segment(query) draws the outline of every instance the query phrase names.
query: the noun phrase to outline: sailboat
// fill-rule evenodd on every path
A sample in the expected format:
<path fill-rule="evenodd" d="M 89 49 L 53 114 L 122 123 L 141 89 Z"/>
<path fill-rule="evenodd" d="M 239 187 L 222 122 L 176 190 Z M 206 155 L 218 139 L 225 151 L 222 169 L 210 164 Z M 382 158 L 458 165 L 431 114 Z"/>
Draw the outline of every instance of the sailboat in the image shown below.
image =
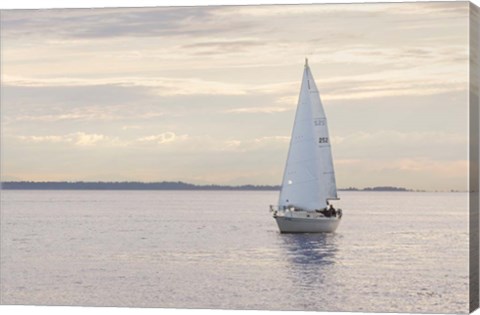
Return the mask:
<path fill-rule="evenodd" d="M 300 93 L 290 143 L 278 204 L 269 206 L 273 216 L 276 221 L 281 233 L 311 233 L 334 232 L 340 223 L 342 216 L 342 210 L 334 208 L 331 201 L 338 200 L 333 161 L 326 117 L 315 82 L 308 64 L 308 59 L 306 59 Z"/>

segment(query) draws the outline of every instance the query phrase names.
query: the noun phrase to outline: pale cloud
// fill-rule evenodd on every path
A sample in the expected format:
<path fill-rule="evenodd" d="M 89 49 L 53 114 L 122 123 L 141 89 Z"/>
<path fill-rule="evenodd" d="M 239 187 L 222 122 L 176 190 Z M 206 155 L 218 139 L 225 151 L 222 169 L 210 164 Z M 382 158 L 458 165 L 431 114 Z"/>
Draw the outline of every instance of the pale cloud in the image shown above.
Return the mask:
<path fill-rule="evenodd" d="M 298 82 L 286 82 L 275 84 L 258 84 L 254 85 L 209 81 L 192 78 L 145 78 L 137 77 L 91 79 L 73 78 L 24 78 L 5 76 L 4 85 L 37 88 L 41 87 L 116 86 L 128 88 L 140 87 L 146 88 L 156 96 L 213 95 L 239 96 L 246 95 L 273 95 L 277 97 L 275 106 L 259 106 L 255 108 L 241 108 L 228 110 L 232 112 L 281 112 L 294 109 L 298 96 Z M 430 71 L 428 75 L 406 70 L 393 70 L 386 72 L 379 72 L 373 75 L 362 75 L 316 80 L 321 92 L 321 98 L 326 101 L 351 100 L 400 96 L 413 96 L 434 95 L 449 92 L 465 92 L 469 88 L 466 79 L 460 79 L 444 69 Z M 36 117 L 25 115 L 23 119 L 53 120 L 64 119 L 87 119 L 91 117 L 100 118 L 99 113 L 92 109 L 87 112 L 82 108 L 83 112 L 74 112 L 53 116 L 40 116 Z M 113 119 L 116 114 L 108 113 L 104 117 Z M 437 73 L 434 78 L 428 77 L 433 73 Z M 150 115 L 161 115 L 161 113 L 150 113 Z M 286 104 L 290 104 L 287 109 Z"/>
<path fill-rule="evenodd" d="M 165 78 L 157 77 L 153 78 L 143 77 L 123 77 L 98 78 L 92 79 L 67 77 L 47 78 L 24 78 L 6 75 L 4 79 L 4 84 L 13 86 L 34 87 L 62 87 L 85 86 L 98 86 L 111 85 L 125 87 L 143 87 L 150 88 L 155 94 L 163 96 L 184 95 L 201 95 L 205 94 L 210 95 L 245 95 L 247 92 L 245 85 L 220 82 L 208 81 L 192 78 Z"/>
<path fill-rule="evenodd" d="M 87 146 L 93 145 L 103 141 L 108 140 L 108 137 L 98 134 L 88 134 L 80 132 L 76 134 L 76 138 L 77 138 L 75 142 L 76 145 Z"/>
<path fill-rule="evenodd" d="M 465 91 L 467 87 L 467 76 L 459 77 L 458 73 L 466 73 L 468 62 L 468 50 L 465 42 L 462 46 L 458 43 L 445 46 L 433 45 L 429 43 L 398 48 L 375 45 L 356 44 L 346 48 L 332 51 L 327 47 L 316 52 L 316 60 L 322 70 L 322 64 L 349 64 L 353 59 L 357 65 L 363 64 L 379 68 L 369 73 L 342 75 L 332 75 L 327 78 L 321 76 L 317 77 L 317 84 L 325 100 L 351 100 L 409 95 L 413 96 L 432 95 L 448 91 Z M 212 80 L 196 77 L 181 77 L 109 76 L 91 78 L 56 76 L 31 77 L 12 75 L 7 72 L 4 76 L 4 84 L 13 86 L 36 87 L 110 86 L 128 87 L 140 87 L 149 89 L 153 93 L 160 96 L 202 95 L 227 95 L 236 96 L 256 94 L 260 95 L 267 94 L 276 95 L 280 104 L 295 100 L 299 85 L 299 81 L 287 81 L 270 83 L 262 82 L 239 82 L 235 75 L 223 77 L 222 80 Z M 224 61 L 219 64 L 208 64 L 209 68 L 217 67 L 222 68 L 239 66 Z M 210 42 L 191 44 L 203 47 Z M 292 49 L 293 44 L 289 44 L 286 49 Z M 215 42 L 217 46 L 224 42 Z M 292 50 L 289 55 L 295 54 Z"/>
<path fill-rule="evenodd" d="M 166 144 L 180 141 L 184 141 L 188 139 L 188 135 L 177 135 L 173 132 L 164 132 L 164 133 L 142 137 L 137 140 L 138 142 L 146 144 L 152 143 L 157 144 Z"/>
<path fill-rule="evenodd" d="M 466 91 L 466 84 L 457 84 L 454 87 L 441 84 L 437 86 L 419 86 L 414 83 L 410 84 L 400 84 L 396 85 L 392 84 L 384 87 L 363 87 L 364 89 L 358 87 L 354 88 L 355 91 L 347 91 L 343 94 L 329 93 L 324 93 L 323 99 L 327 101 L 352 100 L 356 100 L 377 98 L 401 96 L 417 96 L 434 95 L 448 91 Z"/>
<path fill-rule="evenodd" d="M 216 138 L 209 135 L 201 136 L 194 136 L 185 134 L 181 135 L 178 135 L 173 132 L 165 132 L 161 134 L 142 137 L 136 140 L 138 143 L 145 144 L 169 144 L 169 147 L 178 152 L 201 152 L 205 153 L 226 152 L 242 152 L 242 153 L 258 151 L 266 151 L 274 149 L 285 149 L 288 144 L 290 137 L 288 136 L 272 136 L 248 139 L 224 139 L 218 136 Z"/>
<path fill-rule="evenodd" d="M 253 141 L 256 143 L 266 143 L 270 142 L 281 143 L 285 143 L 289 142 L 291 137 L 289 136 L 266 136 L 268 137 L 263 137 L 254 139 Z"/>
<path fill-rule="evenodd" d="M 55 143 L 66 142 L 70 142 L 73 140 L 69 137 L 49 135 L 51 136 L 18 136 L 17 138 L 23 141 L 27 142 L 38 143 L 46 142 Z"/>
<path fill-rule="evenodd" d="M 120 129 L 125 130 L 140 129 L 144 128 L 140 125 L 125 125 Z"/>
<path fill-rule="evenodd" d="M 355 100 L 401 96 L 417 96 L 434 95 L 449 92 L 466 92 L 468 89 L 468 81 L 466 75 L 458 75 L 461 73 L 466 74 L 468 55 L 466 49 L 462 49 L 458 56 L 459 62 L 453 67 L 449 62 L 444 65 L 433 63 L 430 59 L 428 65 L 422 66 L 423 70 L 421 71 L 416 67 L 401 69 L 387 69 L 373 73 L 347 76 L 334 76 L 326 79 L 322 78 L 317 80 L 317 85 L 321 93 L 322 99 L 326 101 L 335 100 Z M 449 55 L 446 51 L 441 58 Z M 397 55 L 403 55 L 400 51 Z"/>
<path fill-rule="evenodd" d="M 78 120 L 103 120 L 110 121 L 118 119 L 124 117 L 112 111 L 107 108 L 79 108 L 61 113 L 55 114 L 39 114 L 35 115 L 31 114 L 23 115 L 19 115 L 11 118 L 16 121 L 20 121 L 33 122 L 37 121 L 40 122 L 52 122 Z"/>
<path fill-rule="evenodd" d="M 354 59 L 356 63 L 380 66 L 388 65 L 393 71 L 399 73 L 409 73 L 411 67 L 421 66 L 426 68 L 431 67 L 438 67 L 440 64 L 452 66 L 451 59 L 458 58 L 468 59 L 468 51 L 465 46 L 456 44 L 446 46 L 437 46 L 430 43 L 422 43 L 399 48 L 395 47 L 387 47 L 370 44 L 364 44 L 350 45 L 350 47 L 331 53 L 324 50 L 319 51 L 320 55 L 324 55 L 322 61 L 328 62 L 348 63 Z M 450 72 L 452 69 L 439 68 L 431 70 L 440 73 Z M 373 76 L 367 75 L 366 77 L 370 79 L 375 77 L 375 74 L 380 75 L 386 71 L 377 71 Z M 421 76 L 429 74 L 416 73 Z"/>
<path fill-rule="evenodd" d="M 233 39 L 225 38 L 216 40 L 211 40 L 199 41 L 181 46 L 180 49 L 185 49 L 192 53 L 199 55 L 222 54 L 233 53 L 237 54 L 240 52 L 244 52 L 250 50 L 248 49 L 257 48 L 263 46 L 268 46 L 269 43 L 255 38 L 237 38 Z"/>
<path fill-rule="evenodd" d="M 203 95 L 222 95 L 237 96 L 257 94 L 260 95 L 264 94 L 271 95 L 290 93 L 297 93 L 298 82 L 284 82 L 273 84 L 260 84 L 234 83 L 204 80 L 197 78 L 147 77 L 113 77 L 93 78 L 71 77 L 53 77 L 49 78 L 12 76 L 8 75 L 4 75 L 3 82 L 4 86 L 19 87 L 43 88 L 78 87 L 102 87 L 115 86 L 127 88 L 148 88 L 153 94 L 162 96 Z M 69 115 L 81 115 L 88 116 L 89 114 L 96 115 L 92 108 L 89 113 L 72 113 Z"/>
<path fill-rule="evenodd" d="M 435 143 L 447 146 L 456 145 L 465 145 L 465 149 L 468 144 L 468 139 L 467 134 L 455 134 L 439 131 L 405 132 L 394 130 L 382 130 L 374 132 L 367 132 L 361 131 L 354 133 L 341 136 L 339 135 L 332 138 L 332 144 L 345 144 L 349 146 L 356 144 L 364 146 L 375 145 L 395 145 L 416 144 L 423 145 Z"/>
<path fill-rule="evenodd" d="M 293 110 L 295 108 L 292 106 L 290 107 L 249 107 L 235 108 L 227 110 L 224 112 L 231 113 L 275 113 L 289 111 Z"/>
<path fill-rule="evenodd" d="M 219 142 L 218 150 L 223 151 L 248 152 L 258 150 L 271 150 L 275 147 L 280 148 L 286 148 L 290 140 L 290 136 L 269 136 L 267 137 L 263 137 L 251 139 L 243 140 L 238 140 L 238 139 Z"/>
<path fill-rule="evenodd" d="M 310 5 L 285 5 L 281 6 L 269 5 L 260 6 L 253 10 L 246 6 L 240 6 L 235 8 L 215 11 L 214 14 L 220 16 L 230 14 L 232 10 L 235 14 L 263 18 L 283 16 L 289 16 L 296 15 L 302 17 L 310 15 L 316 16 L 322 14 L 329 16 L 336 13 L 346 14 L 347 13 L 376 14 L 407 15 L 405 16 L 418 15 L 435 14 L 443 17 L 448 16 L 457 16 L 462 13 L 457 10 L 458 6 L 446 2 L 440 3 L 419 3 L 415 8 L 396 3 L 378 4 L 373 3 L 368 5 L 360 4 L 332 4 Z"/>
<path fill-rule="evenodd" d="M 118 139 L 113 139 L 107 136 L 100 134 L 90 134 L 83 132 L 77 132 L 73 133 L 64 135 L 57 135 L 35 136 L 17 136 L 17 140 L 18 139 L 24 142 L 35 143 L 51 143 L 55 144 L 62 143 L 70 144 L 78 146 L 92 146 L 100 144 L 118 144 Z"/>
<path fill-rule="evenodd" d="M 57 39 L 70 38 L 97 40 L 113 39 L 125 37 L 178 36 L 185 35 L 199 35 L 211 32 L 224 32 L 224 28 L 213 20 L 212 12 L 217 9 L 205 10 L 199 7 L 186 7 L 181 9 L 168 7 L 149 8 L 123 8 L 48 10 L 31 10 L 5 11 L 2 15 L 2 25 L 11 29 L 8 35 L 20 37 L 28 36 L 41 38 L 42 34 L 48 34 Z M 200 26 L 195 24 L 201 21 L 205 23 Z"/>
<path fill-rule="evenodd" d="M 281 82 L 275 83 L 271 83 L 255 85 L 250 86 L 250 92 L 253 92 L 263 94 L 281 94 L 290 93 L 294 90 L 294 93 L 298 93 L 298 90 L 300 86 L 300 82 L 297 80 L 298 81 Z"/>
<path fill-rule="evenodd" d="M 15 138 L 26 143 L 49 143 L 54 144 L 58 143 L 69 144 L 79 146 L 90 146 L 97 145 L 110 146 L 112 145 L 137 148 L 139 144 L 146 148 L 155 148 L 151 145 L 162 145 L 167 144 L 176 150 L 195 152 L 201 148 L 205 151 L 213 152 L 218 151 L 246 152 L 251 151 L 269 149 L 273 146 L 281 147 L 285 147 L 290 140 L 290 136 L 269 136 L 257 138 L 240 140 L 236 139 L 225 140 L 219 137 L 203 136 L 191 136 L 187 134 L 178 134 L 171 131 L 167 131 L 159 134 L 142 136 L 130 140 L 126 138 L 112 137 L 106 135 L 94 133 L 76 132 L 63 135 L 29 136 L 16 136 Z"/>
<path fill-rule="evenodd" d="M 173 132 L 165 132 L 160 134 L 140 137 L 129 144 L 133 146 L 137 144 L 161 144 L 159 145 L 168 144 L 168 148 L 177 152 L 201 152 L 205 153 L 226 152 L 241 152 L 243 153 L 259 151 L 266 151 L 274 149 L 286 149 L 290 140 L 290 136 L 269 136 L 257 138 L 245 139 L 223 139 L 221 136 L 213 137 L 209 135 L 201 136 L 194 136 L 185 134 L 179 135 Z"/>
<path fill-rule="evenodd" d="M 241 148 L 242 144 L 242 141 L 238 140 L 226 140 L 228 141 L 224 141 L 222 146 L 218 149 L 220 150 L 233 151 L 239 151 L 244 149 Z"/>

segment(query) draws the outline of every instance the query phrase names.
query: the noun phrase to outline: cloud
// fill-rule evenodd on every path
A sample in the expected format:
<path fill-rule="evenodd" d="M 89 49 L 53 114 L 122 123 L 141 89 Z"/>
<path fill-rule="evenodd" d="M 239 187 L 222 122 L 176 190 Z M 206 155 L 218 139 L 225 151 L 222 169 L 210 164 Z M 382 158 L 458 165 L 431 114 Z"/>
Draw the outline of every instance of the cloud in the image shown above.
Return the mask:
<path fill-rule="evenodd" d="M 351 146 L 355 144 L 363 146 L 374 145 L 382 145 L 387 144 L 391 145 L 410 144 L 417 144 L 421 145 L 428 144 L 438 144 L 448 146 L 457 144 L 458 145 L 468 145 L 468 139 L 466 134 L 451 133 L 440 131 L 421 131 L 405 132 L 394 130 L 381 130 L 379 131 L 369 132 L 361 131 L 342 136 L 337 136 L 332 138 L 332 144 L 344 144 Z"/>
<path fill-rule="evenodd" d="M 164 144 L 171 143 L 179 141 L 183 141 L 188 139 L 188 135 L 177 135 L 173 132 L 164 132 L 164 133 L 142 137 L 137 139 L 138 142 L 145 144 L 153 143 L 156 144 Z"/>
<path fill-rule="evenodd" d="M 422 96 L 435 95 L 453 92 L 463 92 L 467 91 L 466 76 L 462 77 L 455 76 L 450 79 L 446 79 L 437 77 L 436 79 L 418 77 L 412 77 L 411 80 L 398 79 L 390 77 L 386 74 L 384 79 L 377 80 L 357 78 L 345 78 L 328 81 L 318 82 L 322 100 L 329 101 L 356 100 L 382 98 L 400 96 Z"/>
<path fill-rule="evenodd" d="M 108 137 L 98 134 L 88 134 L 80 132 L 76 134 L 76 138 L 77 138 L 75 142 L 76 145 L 86 146 L 90 146 L 109 139 L 108 138 Z"/>
<path fill-rule="evenodd" d="M 294 107 L 243 107 L 239 108 L 235 108 L 224 111 L 227 113 L 250 113 L 248 114 L 255 113 L 276 113 L 281 112 L 290 111 L 294 109 Z"/>
<path fill-rule="evenodd" d="M 126 37 L 178 36 L 188 34 L 192 35 L 225 31 L 221 27 L 212 22 L 212 14 L 216 8 L 187 7 L 177 8 L 159 7 L 157 8 L 129 8 L 107 9 L 29 10 L 7 11 L 2 12 L 2 28 L 6 30 L 5 35 L 18 37 L 34 35 L 38 37 L 47 34 L 51 37 L 64 38 L 95 39 Z"/>
<path fill-rule="evenodd" d="M 24 142 L 31 143 L 54 143 L 52 144 L 64 143 L 71 144 L 77 146 L 93 146 L 99 144 L 108 144 L 110 145 L 115 144 L 119 144 L 118 139 L 113 139 L 107 136 L 100 134 L 90 134 L 83 132 L 77 132 L 64 135 L 58 135 L 36 136 L 17 136 L 17 140 L 18 139 Z"/>
<path fill-rule="evenodd" d="M 100 120 L 109 121 L 124 118 L 118 114 L 111 111 L 107 108 L 83 108 L 81 109 L 76 109 L 68 110 L 62 113 L 54 114 L 39 114 L 35 115 L 31 114 L 14 116 L 13 120 L 18 121 L 35 122 L 49 122 L 68 121 L 79 120 L 83 121 Z"/>
<path fill-rule="evenodd" d="M 227 81 L 215 81 L 198 78 L 180 77 L 122 77 L 118 76 L 99 78 L 63 77 L 43 78 L 11 76 L 7 74 L 3 79 L 3 88 L 8 89 L 26 89 L 31 88 L 31 90 L 21 90 L 22 94 L 28 94 L 37 93 L 36 97 L 45 95 L 37 94 L 43 90 L 48 91 L 48 96 L 55 95 L 54 100 L 64 96 L 71 99 L 71 94 L 82 94 L 77 97 L 81 100 L 85 98 L 90 102 L 96 99 L 101 99 L 103 103 L 109 102 L 109 97 L 115 102 L 120 103 L 122 99 L 116 99 L 116 95 L 131 101 L 136 101 L 140 98 L 160 96 L 183 96 L 194 95 L 198 96 L 205 95 L 232 96 L 275 95 L 293 92 L 298 94 L 299 80 L 290 82 L 259 84 L 237 83 L 231 83 Z M 99 114 L 94 111 L 100 108 L 91 106 L 87 109 L 82 109 L 82 113 L 72 111 L 71 115 L 86 116 Z M 137 92 L 131 89 L 139 89 Z M 76 90 L 82 88 L 86 90 Z M 102 109 L 108 106 L 104 105 Z"/>
<path fill-rule="evenodd" d="M 12 37 L 35 36 L 41 38 L 47 34 L 51 37 L 81 39 L 97 39 L 104 40 L 109 38 L 132 37 L 175 37 L 195 36 L 216 37 L 222 34 L 230 34 L 232 30 L 242 29 L 247 32 L 254 29 L 258 32 L 259 22 L 266 20 L 291 18 L 322 17 L 322 21 L 332 16 L 338 17 L 339 14 L 350 19 L 381 14 L 391 18 L 418 16 L 444 19 L 464 14 L 467 10 L 457 10 L 463 4 L 453 3 L 431 3 L 400 4 L 391 3 L 387 4 L 357 4 L 285 5 L 189 7 L 108 8 L 100 9 L 8 10 L 2 11 L 2 30 L 6 36 Z M 468 7 L 463 3 L 464 9 Z"/>
<path fill-rule="evenodd" d="M 48 136 L 18 136 L 17 138 L 23 141 L 27 142 L 38 143 L 46 142 L 55 143 L 66 142 L 70 142 L 73 140 L 69 137 L 63 136 L 55 136 L 52 135 Z"/>
<path fill-rule="evenodd" d="M 61 77 L 53 78 L 30 78 L 10 76 L 6 75 L 4 78 L 4 84 L 8 86 L 27 87 L 75 87 L 104 86 L 137 87 L 149 88 L 155 94 L 161 96 L 190 95 L 243 95 L 247 94 L 247 86 L 242 84 L 238 84 L 215 81 L 211 81 L 193 78 L 149 77 L 120 77 L 98 78 L 92 78 L 88 79 L 84 78 Z"/>
<path fill-rule="evenodd" d="M 125 130 L 140 129 L 144 128 L 140 125 L 125 125 L 120 129 Z"/>
<path fill-rule="evenodd" d="M 370 67 L 378 66 L 383 68 L 364 74 L 353 74 L 338 76 L 320 77 L 316 80 L 323 99 L 328 100 L 348 100 L 377 98 L 397 96 L 413 96 L 432 95 L 455 91 L 467 91 L 468 76 L 466 71 L 468 63 L 468 52 L 465 46 L 458 45 L 443 47 L 430 47 L 418 46 L 402 48 L 395 48 L 368 46 L 360 46 L 341 50 L 334 53 L 328 53 L 328 62 L 343 64 L 355 60 L 356 64 L 366 64 Z M 264 83 L 254 82 L 248 83 L 228 82 L 236 80 L 234 76 L 230 76 L 217 80 L 193 77 L 107 76 L 100 78 L 64 77 L 25 77 L 6 74 L 4 76 L 4 85 L 16 87 L 103 87 L 144 88 L 155 95 L 164 96 L 197 95 L 230 95 L 234 96 L 249 95 L 276 95 L 278 104 L 295 103 L 297 98 L 299 83 L 297 78 L 284 82 Z M 453 57 L 456 61 L 452 62 Z"/>
<path fill-rule="evenodd" d="M 219 141 L 219 145 L 216 146 L 217 150 L 224 151 L 242 152 L 246 152 L 260 150 L 266 150 L 283 149 L 287 149 L 290 138 L 289 136 L 267 136 L 251 139 L 241 140 L 235 139 L 233 140 Z"/>
<path fill-rule="evenodd" d="M 137 146 L 138 144 L 142 145 L 163 144 L 169 144 L 189 141 L 189 136 L 185 134 L 181 135 L 177 135 L 176 133 L 168 131 L 159 134 L 139 137 L 132 140 L 126 138 L 122 139 L 115 137 L 107 136 L 103 134 L 79 132 L 71 133 L 63 135 L 29 136 L 16 136 L 16 138 L 23 142 L 30 143 L 34 143 L 57 144 L 61 143 L 65 144 L 69 144 L 82 147 L 83 146 L 93 146 L 98 145 L 111 147 L 113 146 L 118 147 Z M 45 147 L 45 151 L 50 148 Z"/>
<path fill-rule="evenodd" d="M 198 55 L 223 54 L 232 53 L 236 53 L 236 54 L 244 52 L 251 48 L 255 48 L 257 49 L 262 46 L 267 46 L 271 44 L 267 41 L 262 41 L 258 39 L 250 39 L 246 38 L 244 39 L 226 39 L 214 41 L 209 40 L 201 41 L 194 42 L 194 43 L 181 46 L 180 49 L 185 49 L 193 52 Z"/>
<path fill-rule="evenodd" d="M 194 136 L 186 134 L 179 135 L 174 132 L 169 131 L 158 134 L 140 137 L 130 143 L 130 145 L 140 144 L 145 148 L 149 145 L 161 145 L 168 144 L 165 149 L 169 148 L 178 152 L 196 152 L 199 156 L 203 154 L 207 155 L 216 152 L 247 152 L 271 150 L 287 150 L 288 145 L 290 138 L 289 136 L 268 136 L 248 139 L 224 139 L 220 137 L 213 137 L 209 135 L 198 135 Z"/>
<path fill-rule="evenodd" d="M 416 3 L 416 6 L 394 3 L 374 3 L 352 4 L 343 4 L 297 5 L 264 5 L 253 8 L 246 6 L 235 7 L 221 11 L 219 10 L 214 13 L 218 15 L 230 14 L 233 10 L 235 14 L 262 18 L 285 16 L 295 16 L 304 17 L 310 15 L 317 15 L 322 14 L 328 17 L 334 14 L 369 14 L 373 15 L 377 14 L 396 15 L 407 16 L 416 15 L 435 14 L 443 17 L 448 16 L 457 16 L 462 13 L 457 11 L 458 5 L 446 2 L 437 2 L 435 3 Z"/>

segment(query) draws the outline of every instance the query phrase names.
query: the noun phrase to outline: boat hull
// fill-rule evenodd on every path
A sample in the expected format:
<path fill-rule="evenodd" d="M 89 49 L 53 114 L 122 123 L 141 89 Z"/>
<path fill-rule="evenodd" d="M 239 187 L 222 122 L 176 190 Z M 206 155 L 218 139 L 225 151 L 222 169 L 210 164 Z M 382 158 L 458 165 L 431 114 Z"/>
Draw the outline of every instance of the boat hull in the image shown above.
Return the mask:
<path fill-rule="evenodd" d="M 276 216 L 275 219 L 281 233 L 333 233 L 337 228 L 341 220 L 337 217 L 331 218 L 299 218 L 284 216 Z"/>

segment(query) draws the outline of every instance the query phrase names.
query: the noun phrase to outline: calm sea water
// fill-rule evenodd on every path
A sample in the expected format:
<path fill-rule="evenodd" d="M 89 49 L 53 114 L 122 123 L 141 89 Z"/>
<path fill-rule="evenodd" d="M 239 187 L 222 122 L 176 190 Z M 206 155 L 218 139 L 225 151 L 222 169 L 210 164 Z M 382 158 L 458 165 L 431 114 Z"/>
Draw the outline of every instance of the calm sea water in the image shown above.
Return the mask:
<path fill-rule="evenodd" d="M 268 212 L 268 205 L 276 202 L 278 192 L 172 191 L 1 191 L 1 303 L 8 304 L 114 306 L 241 309 L 409 312 L 465 313 L 468 309 L 468 195 L 463 193 L 419 193 L 341 192 L 341 206 L 344 210 L 344 217 L 336 233 L 295 235 L 279 234 L 275 223 Z"/>

